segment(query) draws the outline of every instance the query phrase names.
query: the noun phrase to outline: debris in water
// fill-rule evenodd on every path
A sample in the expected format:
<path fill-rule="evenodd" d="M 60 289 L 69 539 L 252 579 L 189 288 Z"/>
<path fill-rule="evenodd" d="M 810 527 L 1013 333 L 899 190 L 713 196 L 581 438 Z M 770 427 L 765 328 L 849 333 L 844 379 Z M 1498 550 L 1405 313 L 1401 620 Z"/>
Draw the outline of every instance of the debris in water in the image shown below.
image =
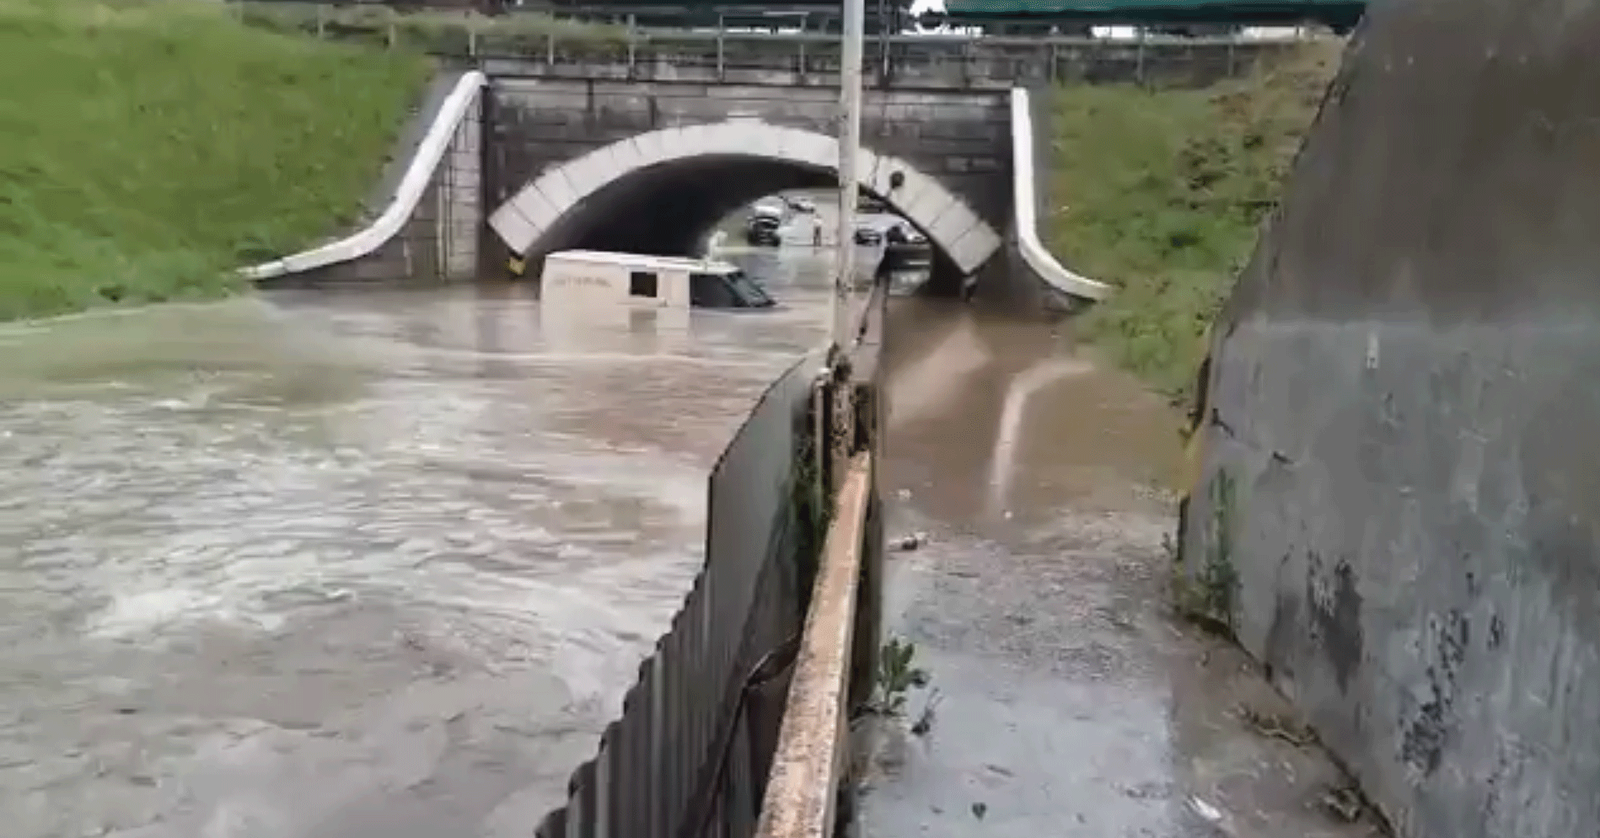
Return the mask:
<path fill-rule="evenodd" d="M 892 543 L 895 550 L 902 551 L 913 551 L 917 549 L 926 542 L 926 534 L 918 532 L 903 536 L 897 539 Z"/>
<path fill-rule="evenodd" d="M 942 697 L 938 691 L 934 690 L 930 696 L 922 712 L 916 722 L 911 726 L 910 731 L 915 736 L 923 736 L 930 732 L 933 725 L 937 705 Z"/>
<path fill-rule="evenodd" d="M 1270 738 L 1279 739 L 1296 747 L 1306 747 L 1316 743 L 1316 737 L 1310 728 L 1284 715 L 1261 711 L 1241 703 L 1236 709 L 1236 715 L 1244 724 L 1260 735 Z"/>
<path fill-rule="evenodd" d="M 1319 803 L 1324 811 L 1336 820 L 1346 823 L 1353 823 L 1361 817 L 1364 807 L 1363 799 L 1359 789 L 1353 781 L 1347 780 L 1342 783 L 1329 788 L 1320 796 Z"/>
<path fill-rule="evenodd" d="M 1195 796 L 1191 796 L 1187 802 L 1189 807 L 1196 815 L 1209 824 L 1220 833 L 1231 836 L 1235 834 L 1230 818 L 1223 810 Z"/>

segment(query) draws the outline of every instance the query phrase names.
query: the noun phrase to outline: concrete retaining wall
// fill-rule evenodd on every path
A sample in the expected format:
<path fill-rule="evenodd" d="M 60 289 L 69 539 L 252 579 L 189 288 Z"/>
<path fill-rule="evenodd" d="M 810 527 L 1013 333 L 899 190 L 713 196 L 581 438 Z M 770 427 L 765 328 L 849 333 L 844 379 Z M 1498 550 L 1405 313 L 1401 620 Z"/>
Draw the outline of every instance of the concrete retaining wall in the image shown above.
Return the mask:
<path fill-rule="evenodd" d="M 1296 164 L 1285 199 L 1216 327 L 1204 471 L 1183 536 L 1187 568 L 1253 651 L 1404 836 L 1435 838 L 1574 838 L 1594 835 L 1600 820 L 1600 470 L 1600 235 L 1600 163 L 1594 126 L 1600 123 L 1600 1 L 1413 0 L 1373 6 Z"/>

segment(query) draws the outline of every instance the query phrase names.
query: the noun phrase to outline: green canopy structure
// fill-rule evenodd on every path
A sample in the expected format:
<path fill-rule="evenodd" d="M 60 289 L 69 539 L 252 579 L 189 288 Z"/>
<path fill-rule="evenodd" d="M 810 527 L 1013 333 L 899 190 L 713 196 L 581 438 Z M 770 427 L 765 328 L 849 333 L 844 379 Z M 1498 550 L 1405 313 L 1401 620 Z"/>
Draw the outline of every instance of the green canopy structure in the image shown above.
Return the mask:
<path fill-rule="evenodd" d="M 706 28 L 715 27 L 769 29 L 803 29 L 809 31 L 838 31 L 841 26 L 843 0 L 716 0 L 710 3 L 691 0 L 604 0 L 598 3 L 578 0 L 545 0 L 540 4 L 563 16 L 619 22 L 631 21 L 639 25 L 666 28 Z M 906 29 L 912 21 L 909 9 L 911 0 L 866 0 L 866 29 L 873 34 L 885 28 L 892 32 Z"/>
<path fill-rule="evenodd" d="M 947 0 L 942 20 L 953 25 L 1020 24 L 1032 27 L 1051 26 L 1067 28 L 1119 24 L 1158 27 L 1165 25 L 1211 25 L 1231 27 L 1248 26 L 1320 24 L 1341 31 L 1351 28 L 1359 21 L 1366 4 L 1363 0 Z"/>

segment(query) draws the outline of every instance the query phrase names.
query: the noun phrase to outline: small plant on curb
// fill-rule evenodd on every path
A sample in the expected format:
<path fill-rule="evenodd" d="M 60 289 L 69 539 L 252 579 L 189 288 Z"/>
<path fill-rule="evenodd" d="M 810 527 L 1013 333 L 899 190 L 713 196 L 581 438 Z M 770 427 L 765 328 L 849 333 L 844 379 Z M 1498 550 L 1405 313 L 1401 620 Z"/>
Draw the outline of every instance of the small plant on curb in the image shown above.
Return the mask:
<path fill-rule="evenodd" d="M 815 441 L 808 436 L 803 436 L 801 442 L 796 446 L 791 487 L 791 507 L 794 511 L 794 523 L 799 529 L 799 542 L 797 549 L 801 564 L 800 569 L 805 591 L 809 592 L 811 583 L 815 576 L 832 513 L 830 495 L 821 484 L 822 476 L 817 466 Z"/>
<path fill-rule="evenodd" d="M 882 716 L 901 716 L 905 710 L 907 695 L 911 689 L 926 686 L 929 679 L 928 672 L 915 665 L 916 646 L 913 642 L 892 638 L 881 646 L 875 680 L 873 696 L 867 707 L 868 712 Z"/>

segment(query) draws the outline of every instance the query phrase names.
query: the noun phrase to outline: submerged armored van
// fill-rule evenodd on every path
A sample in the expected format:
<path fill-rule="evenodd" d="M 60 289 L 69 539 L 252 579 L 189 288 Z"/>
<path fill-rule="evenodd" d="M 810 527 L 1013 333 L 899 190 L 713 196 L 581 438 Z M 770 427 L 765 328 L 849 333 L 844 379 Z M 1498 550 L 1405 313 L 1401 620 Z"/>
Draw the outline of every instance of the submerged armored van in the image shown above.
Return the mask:
<path fill-rule="evenodd" d="M 611 252 L 572 250 L 546 255 L 540 275 L 539 309 L 540 329 L 552 352 L 625 352 L 631 354 L 693 354 L 696 344 L 692 315 L 708 310 L 730 314 L 748 313 L 757 314 L 777 308 L 772 298 L 737 266 L 712 259 L 680 258 Z"/>
<path fill-rule="evenodd" d="M 541 307 L 548 311 L 607 308 L 660 309 L 762 309 L 774 307 L 776 302 L 738 267 L 718 260 L 574 250 L 546 255 L 541 276 Z"/>

